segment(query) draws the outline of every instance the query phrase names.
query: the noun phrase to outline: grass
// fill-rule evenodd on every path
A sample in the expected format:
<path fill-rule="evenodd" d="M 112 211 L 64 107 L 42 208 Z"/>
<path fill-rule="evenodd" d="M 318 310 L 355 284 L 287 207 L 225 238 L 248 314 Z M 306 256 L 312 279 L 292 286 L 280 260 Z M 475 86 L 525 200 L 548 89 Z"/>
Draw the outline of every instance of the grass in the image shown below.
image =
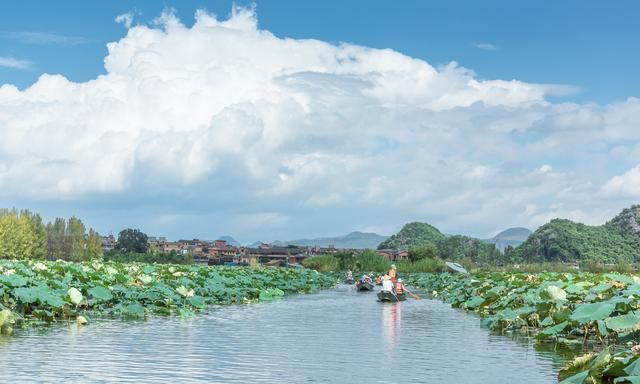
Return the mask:
<path fill-rule="evenodd" d="M 339 259 L 331 255 L 318 255 L 307 258 L 303 261 L 303 265 L 307 268 L 313 269 L 320 272 L 330 272 L 339 270 Z"/>

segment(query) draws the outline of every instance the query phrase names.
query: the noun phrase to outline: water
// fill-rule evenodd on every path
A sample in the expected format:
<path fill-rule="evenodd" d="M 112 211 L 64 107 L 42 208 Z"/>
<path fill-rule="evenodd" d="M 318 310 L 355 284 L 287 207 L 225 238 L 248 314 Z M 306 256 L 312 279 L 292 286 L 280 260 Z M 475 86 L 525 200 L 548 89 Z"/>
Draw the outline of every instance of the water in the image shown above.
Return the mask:
<path fill-rule="evenodd" d="M 347 285 L 312 295 L 301 295 L 273 302 L 239 306 L 212 307 L 209 312 L 187 319 L 155 317 L 147 321 L 125 322 L 117 320 L 96 322 L 83 328 L 71 323 L 42 330 L 24 330 L 0 344 L 0 383 L 43 382 L 83 382 L 143 383 L 160 382 L 193 383 L 346 383 L 353 382 L 384 383 L 557 383 L 558 355 L 548 352 L 537 352 L 532 345 L 493 334 L 481 327 L 477 318 L 435 300 L 410 300 L 397 304 L 375 302 L 375 293 L 358 293 Z"/>

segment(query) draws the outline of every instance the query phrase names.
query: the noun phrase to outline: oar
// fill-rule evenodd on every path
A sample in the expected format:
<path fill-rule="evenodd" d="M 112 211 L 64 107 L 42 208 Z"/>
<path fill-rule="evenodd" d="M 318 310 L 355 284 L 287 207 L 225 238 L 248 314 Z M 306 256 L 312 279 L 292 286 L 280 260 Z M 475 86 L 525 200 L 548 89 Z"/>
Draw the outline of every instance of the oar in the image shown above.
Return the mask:
<path fill-rule="evenodd" d="M 413 298 L 417 300 L 421 300 L 422 298 L 416 294 L 415 294 L 407 289 L 405 287 L 405 289 Z"/>

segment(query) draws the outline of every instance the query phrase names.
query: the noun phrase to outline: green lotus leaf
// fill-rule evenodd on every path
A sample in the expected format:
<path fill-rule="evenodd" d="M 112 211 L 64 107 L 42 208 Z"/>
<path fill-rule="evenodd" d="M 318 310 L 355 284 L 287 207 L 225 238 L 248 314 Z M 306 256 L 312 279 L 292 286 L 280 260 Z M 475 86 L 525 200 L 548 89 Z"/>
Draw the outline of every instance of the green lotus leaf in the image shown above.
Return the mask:
<path fill-rule="evenodd" d="M 581 384 L 585 383 L 585 381 L 589 374 L 588 370 L 581 372 L 565 379 L 558 383 L 561 384 Z"/>
<path fill-rule="evenodd" d="M 602 320 L 608 317 L 615 309 L 615 304 L 608 302 L 597 302 L 595 303 L 581 304 L 577 306 L 574 311 L 570 317 L 571 320 L 577 321 L 582 324 L 597 320 Z"/>
<path fill-rule="evenodd" d="M 91 288 L 88 290 L 88 294 L 94 298 L 100 301 L 106 301 L 110 300 L 114 297 L 113 296 L 110 290 L 102 286 L 98 286 Z"/>
<path fill-rule="evenodd" d="M 606 325 L 608 328 L 617 332 L 623 332 L 633 330 L 640 328 L 640 316 L 635 314 L 625 314 L 617 316 L 611 317 L 604 320 Z"/>

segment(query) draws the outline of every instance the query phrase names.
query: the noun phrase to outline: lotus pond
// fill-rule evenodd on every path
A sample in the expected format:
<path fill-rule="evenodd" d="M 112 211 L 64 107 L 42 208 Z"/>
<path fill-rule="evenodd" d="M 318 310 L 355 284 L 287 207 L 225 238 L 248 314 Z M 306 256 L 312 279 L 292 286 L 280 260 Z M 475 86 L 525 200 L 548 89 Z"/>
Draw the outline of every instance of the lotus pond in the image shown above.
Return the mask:
<path fill-rule="evenodd" d="M 74 320 L 83 323 L 97 317 L 128 317 L 139 318 L 151 314 L 188 316 L 212 304 L 248 303 L 253 301 L 266 300 L 292 293 L 311 292 L 336 285 L 336 278 L 305 269 L 215 267 L 179 265 L 124 264 L 113 262 L 70 263 L 62 261 L 49 262 L 41 261 L 14 261 L 0 260 L 0 332 L 7 333 L 17 327 L 35 323 Z"/>
<path fill-rule="evenodd" d="M 499 332 L 517 332 L 535 336 L 539 343 L 582 344 L 598 352 L 579 357 L 559 373 L 563 383 L 640 383 L 640 347 L 635 346 L 640 339 L 640 277 L 620 274 L 562 273 L 519 274 L 507 273 L 481 273 L 472 275 L 432 274 L 421 274 L 409 276 L 407 280 L 409 284 L 427 289 L 431 295 L 462 309 L 475 312 L 482 316 L 484 324 Z"/>

